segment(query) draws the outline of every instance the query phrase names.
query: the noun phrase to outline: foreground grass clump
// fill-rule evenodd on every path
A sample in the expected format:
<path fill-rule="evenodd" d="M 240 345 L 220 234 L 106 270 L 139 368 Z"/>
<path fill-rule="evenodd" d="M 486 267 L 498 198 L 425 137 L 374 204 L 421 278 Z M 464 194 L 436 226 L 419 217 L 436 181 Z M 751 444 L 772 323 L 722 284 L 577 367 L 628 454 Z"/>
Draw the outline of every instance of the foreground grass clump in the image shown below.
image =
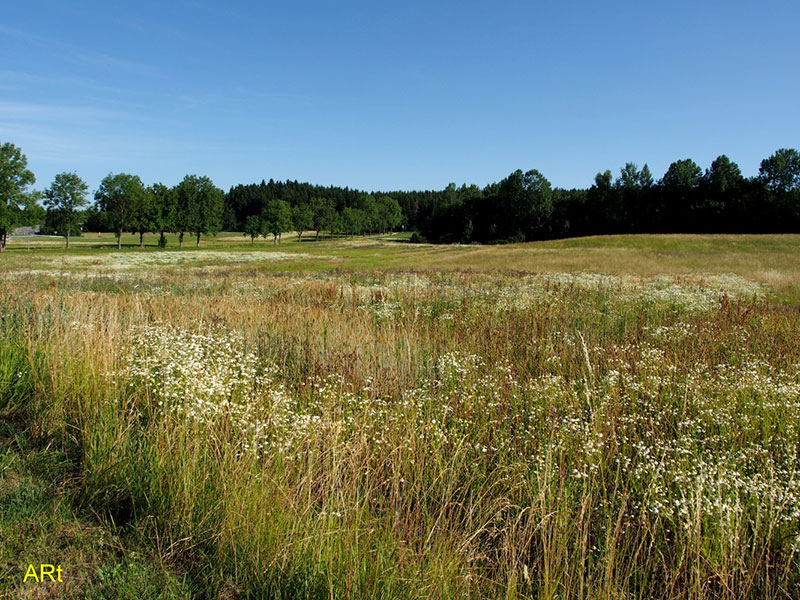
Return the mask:
<path fill-rule="evenodd" d="M 44 355 L 34 352 L 31 356 L 25 346 L 13 342 L 19 332 L 5 327 L 5 342 L 0 348 L 0 509 L 0 598 L 132 599 L 143 600 L 190 598 L 190 591 L 180 578 L 151 553 L 149 544 L 116 535 L 83 505 L 79 461 L 72 443 L 57 435 L 58 427 L 52 431 L 47 409 L 37 403 L 35 393 L 38 378 L 43 374 Z M 40 583 L 23 581 L 29 564 L 38 565 L 45 563 L 62 565 L 61 581 Z"/>
<path fill-rule="evenodd" d="M 800 313 L 768 300 L 770 289 L 738 275 L 694 275 L 484 274 L 365 271 L 272 275 L 248 263 L 209 280 L 188 272 L 121 272 L 114 288 L 98 287 L 96 277 L 28 273 L 0 303 L 7 338 L 41 358 L 31 362 L 34 394 L 46 400 L 50 426 L 72 438 L 80 454 L 84 503 L 146 541 L 160 558 L 187 571 L 192 591 L 204 596 L 301 597 L 759 598 L 800 596 L 800 479 Z"/>

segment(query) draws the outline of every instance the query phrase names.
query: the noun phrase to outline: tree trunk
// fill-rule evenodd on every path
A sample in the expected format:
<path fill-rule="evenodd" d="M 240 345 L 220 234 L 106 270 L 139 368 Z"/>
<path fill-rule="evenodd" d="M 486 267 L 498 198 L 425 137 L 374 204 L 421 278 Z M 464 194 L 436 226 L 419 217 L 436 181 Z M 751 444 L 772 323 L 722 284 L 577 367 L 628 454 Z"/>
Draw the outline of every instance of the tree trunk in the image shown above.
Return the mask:
<path fill-rule="evenodd" d="M 166 245 L 166 240 L 164 231 L 160 231 L 159 247 L 164 248 Z"/>
<path fill-rule="evenodd" d="M 302 235 L 302 231 L 299 231 L 298 234 L 298 242 L 302 241 L 301 240 Z"/>
<path fill-rule="evenodd" d="M 118 232 L 117 234 L 118 244 L 118 250 L 121 250 L 121 240 L 122 232 Z"/>
<path fill-rule="evenodd" d="M 196 247 L 199 247 L 201 234 L 199 233 L 197 233 L 196 242 Z"/>
<path fill-rule="evenodd" d="M 5 250 L 6 240 L 7 233 L 4 230 L 2 234 L 0 237 L 0 253 L 4 251 Z"/>
<path fill-rule="evenodd" d="M 316 230 L 316 234 L 315 241 L 319 242 L 319 230 Z"/>
<path fill-rule="evenodd" d="M 67 228 L 66 233 L 66 249 L 69 249 L 70 247 L 70 233 L 69 228 Z"/>
<path fill-rule="evenodd" d="M 184 232 L 182 230 L 179 234 L 179 248 L 182 248 L 183 240 L 184 236 Z"/>
<path fill-rule="evenodd" d="M 144 232 L 139 232 L 140 236 L 140 248 L 144 248 L 143 238 L 144 234 Z"/>

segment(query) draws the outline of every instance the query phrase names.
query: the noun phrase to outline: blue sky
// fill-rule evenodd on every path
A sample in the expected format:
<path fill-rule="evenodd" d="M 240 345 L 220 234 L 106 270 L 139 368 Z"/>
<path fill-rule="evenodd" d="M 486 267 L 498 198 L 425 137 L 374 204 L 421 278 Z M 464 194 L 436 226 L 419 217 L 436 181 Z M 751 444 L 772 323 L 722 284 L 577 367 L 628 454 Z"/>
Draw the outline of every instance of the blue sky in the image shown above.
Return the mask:
<path fill-rule="evenodd" d="M 187 172 L 210 176 L 221 188 L 273 178 L 370 189 L 441 189 L 450 182 L 486 185 L 517 169 L 538 168 L 557 187 L 588 187 L 597 172 L 609 168 L 616 174 L 626 161 L 648 164 L 659 178 L 674 159 L 691 157 L 704 169 L 722 152 L 739 163 L 746 176 L 756 174 L 760 161 L 780 147 L 800 147 L 800 4 L 796 0 L 751 2 L 679 1 L 666 3 L 565 1 L 513 2 L 238 2 L 29 2 L 6 3 L 0 23 L 0 141 L 20 145 L 37 177 L 37 189 L 47 187 L 57 172 L 76 171 L 94 189 L 108 172 L 138 173 L 146 183 L 176 184 Z"/>

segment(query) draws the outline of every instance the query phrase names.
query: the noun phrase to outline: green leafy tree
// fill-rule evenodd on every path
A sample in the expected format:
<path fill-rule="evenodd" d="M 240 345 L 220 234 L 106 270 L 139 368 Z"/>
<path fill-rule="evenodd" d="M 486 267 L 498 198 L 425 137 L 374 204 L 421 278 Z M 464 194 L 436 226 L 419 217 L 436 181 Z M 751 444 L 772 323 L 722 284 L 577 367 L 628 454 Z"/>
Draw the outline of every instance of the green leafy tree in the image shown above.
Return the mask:
<path fill-rule="evenodd" d="M 380 230 L 384 233 L 388 231 L 393 231 L 401 224 L 403 219 L 402 210 L 398 203 L 393 197 L 385 196 L 379 196 L 376 200 L 377 210 Z"/>
<path fill-rule="evenodd" d="M 316 239 L 318 242 L 321 231 L 327 231 L 331 234 L 339 230 L 340 224 L 340 218 L 338 213 L 332 200 L 318 197 L 311 200 L 314 212 L 314 225 L 316 232 Z"/>
<path fill-rule="evenodd" d="M 70 232 L 77 227 L 77 211 L 87 204 L 88 185 L 75 173 L 65 173 L 57 174 L 50 187 L 44 191 L 44 203 L 52 217 L 53 222 L 65 238 L 67 250 L 70 246 Z"/>
<path fill-rule="evenodd" d="M 165 233 L 174 229 L 173 225 L 175 218 L 177 198 L 177 193 L 175 188 L 171 188 L 161 183 L 155 183 L 148 188 L 149 202 L 151 206 L 151 210 L 153 231 L 158 232 L 159 236 L 158 246 L 162 248 L 166 247 L 167 242 Z"/>
<path fill-rule="evenodd" d="M 800 188 L 800 153 L 795 149 L 782 148 L 778 150 L 769 157 L 761 162 L 759 172 L 759 178 L 770 191 L 786 193 Z"/>
<path fill-rule="evenodd" d="M 43 192 L 36 190 L 32 190 L 21 195 L 16 203 L 12 208 L 14 214 L 12 221 L 18 226 L 27 226 L 34 227 L 43 223 L 46 215 L 46 210 L 41 203 L 44 198 Z"/>
<path fill-rule="evenodd" d="M 648 219 L 646 200 L 649 188 L 653 187 L 653 177 L 646 163 L 640 171 L 636 164 L 630 161 L 620 170 L 620 174 L 614 183 L 613 189 L 606 195 L 606 204 L 607 210 L 605 227 L 610 232 L 621 232 L 634 231 Z"/>
<path fill-rule="evenodd" d="M 659 221 L 658 225 L 661 230 L 671 232 L 692 230 L 697 231 L 704 229 L 705 224 L 701 185 L 703 173 L 699 166 L 692 160 L 687 158 L 671 163 L 660 182 Z"/>
<path fill-rule="evenodd" d="M 654 183 L 652 175 L 647 164 L 645 164 L 640 171 L 634 162 L 628 162 L 620 171 L 620 175 L 615 182 L 614 186 L 620 189 L 633 190 L 645 189 L 651 187 Z"/>
<path fill-rule="evenodd" d="M 800 153 L 794 149 L 783 148 L 778 150 L 769 157 L 761 162 L 758 179 L 767 191 L 769 199 L 769 205 L 761 219 L 767 223 L 773 231 L 797 232 L 800 227 Z"/>
<path fill-rule="evenodd" d="M 134 231 L 138 228 L 137 217 L 147 194 L 144 186 L 139 176 L 123 173 L 119 174 L 109 174 L 104 178 L 95 194 L 95 200 L 100 210 L 104 213 L 107 226 L 115 233 L 118 249 L 121 249 L 121 238 L 124 231 Z"/>
<path fill-rule="evenodd" d="M 243 228 L 243 235 L 251 237 L 251 246 L 254 242 L 255 238 L 259 236 L 264 230 L 264 225 L 261 219 L 258 215 L 250 215 L 245 220 Z"/>
<path fill-rule="evenodd" d="M 662 179 L 662 185 L 667 188 L 673 190 L 688 190 L 697 187 L 701 181 L 702 171 L 698 165 L 692 159 L 684 159 L 673 162 L 669 167 Z"/>
<path fill-rule="evenodd" d="M 380 228 L 380 215 L 377 200 L 370 194 L 364 194 L 360 196 L 357 207 L 362 213 L 362 232 L 377 232 Z"/>
<path fill-rule="evenodd" d="M 598 172 L 595 177 L 594 182 L 594 186 L 600 190 L 607 190 L 611 188 L 612 182 L 612 174 L 610 170 L 607 170 L 602 173 Z"/>
<path fill-rule="evenodd" d="M 6 208 L 7 212 L 6 217 L 8 232 L 12 232 L 15 228 L 25 226 L 33 227 L 45 225 L 47 218 L 47 212 L 41 203 L 44 197 L 42 192 L 37 190 L 32 190 L 21 193 L 15 202 L 11 202 Z M 5 234 L 0 234 L 0 247 L 5 243 Z M 0 207 L 0 213 L 3 213 L 4 209 Z"/>
<path fill-rule="evenodd" d="M 481 220 L 480 211 L 483 195 L 481 190 L 476 186 L 463 184 L 458 190 L 457 197 L 462 208 L 453 215 L 453 219 L 454 233 L 458 236 L 457 241 L 464 244 L 474 241 L 479 233 L 475 223 Z"/>
<path fill-rule="evenodd" d="M 177 204 L 175 224 L 176 228 L 175 232 L 179 234 L 179 244 L 182 248 L 184 233 L 189 232 L 196 236 L 196 245 L 199 246 L 201 235 L 214 235 L 221 230 L 225 195 L 221 189 L 217 188 L 209 178 L 193 175 L 188 175 L 177 185 Z"/>
<path fill-rule="evenodd" d="M 654 184 L 654 180 L 651 172 L 648 165 L 645 163 L 641 170 L 639 174 L 639 184 L 641 188 L 646 189 L 652 187 Z"/>
<path fill-rule="evenodd" d="M 552 212 L 552 190 L 549 182 L 538 170 L 530 170 L 524 173 L 518 169 L 500 183 L 495 204 L 498 211 L 496 237 L 508 241 L 520 241 L 538 239 L 546 235 L 549 218 Z"/>
<path fill-rule="evenodd" d="M 527 239 L 535 239 L 543 237 L 547 234 L 548 224 L 553 208 L 551 183 L 537 170 L 530 170 L 523 175 L 524 204 L 522 208 L 523 219 L 528 224 Z"/>
<path fill-rule="evenodd" d="M 35 182 L 35 176 L 27 167 L 27 159 L 20 149 L 8 142 L 0 145 L 0 253 L 5 249 L 8 233 L 16 224 L 20 212 L 19 207 L 20 202 L 24 202 L 27 187 Z"/>
<path fill-rule="evenodd" d="M 642 185 L 642 181 L 641 174 L 636 164 L 632 162 L 628 162 L 620 171 L 620 175 L 615 182 L 615 187 L 623 189 L 640 189 Z"/>
<path fill-rule="evenodd" d="M 293 229 L 298 233 L 298 241 L 300 241 L 302 236 L 303 231 L 308 230 L 314 227 L 314 213 L 312 207 L 305 203 L 293 205 L 292 212 Z"/>
<path fill-rule="evenodd" d="M 342 225 L 345 235 L 349 235 L 351 236 L 362 233 L 364 225 L 364 214 L 362 210 L 350 207 L 346 207 L 342 210 L 341 217 Z"/>
<path fill-rule="evenodd" d="M 212 236 L 216 235 L 222 228 L 222 220 L 224 208 L 224 191 L 216 187 L 209 178 L 203 177 L 199 191 L 199 198 L 201 210 L 198 215 L 199 219 L 194 231 L 197 239 L 196 245 L 199 246 L 201 234 Z"/>
<path fill-rule="evenodd" d="M 272 199 L 267 204 L 262 212 L 261 217 L 265 231 L 272 234 L 274 244 L 280 243 L 280 238 L 283 232 L 291 230 L 292 226 L 292 211 L 290 205 L 285 201 L 278 199 Z"/>
<path fill-rule="evenodd" d="M 713 190 L 721 193 L 740 185 L 743 179 L 739 166 L 725 155 L 719 155 L 712 163 L 705 175 L 705 180 Z"/>
<path fill-rule="evenodd" d="M 173 227 L 173 232 L 178 234 L 179 238 L 179 248 L 182 248 L 185 233 L 190 230 L 192 221 L 191 211 L 193 211 L 195 202 L 194 197 L 196 190 L 196 177 L 187 175 L 175 188 L 175 211 L 172 223 Z"/>
<path fill-rule="evenodd" d="M 144 235 L 148 232 L 154 232 L 158 229 L 156 200 L 150 188 L 146 188 L 141 196 L 139 201 L 134 208 L 131 220 L 131 227 L 132 231 L 139 234 L 139 244 L 140 248 L 144 248 Z"/>
<path fill-rule="evenodd" d="M 721 155 L 712 162 L 710 168 L 706 170 L 701 183 L 701 192 L 698 196 L 692 209 L 701 228 L 706 231 L 728 231 L 733 229 L 733 223 L 742 220 L 745 207 L 742 201 L 744 182 L 739 166 L 725 155 Z"/>

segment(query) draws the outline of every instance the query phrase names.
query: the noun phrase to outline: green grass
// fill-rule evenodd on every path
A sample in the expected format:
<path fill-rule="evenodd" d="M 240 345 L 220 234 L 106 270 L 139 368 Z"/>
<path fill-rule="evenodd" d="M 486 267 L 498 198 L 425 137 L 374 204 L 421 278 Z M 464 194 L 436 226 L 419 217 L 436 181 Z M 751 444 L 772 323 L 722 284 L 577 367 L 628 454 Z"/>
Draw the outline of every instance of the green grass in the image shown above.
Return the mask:
<path fill-rule="evenodd" d="M 500 246 L 419 245 L 403 243 L 408 234 L 347 239 L 337 238 L 314 242 L 311 233 L 299 243 L 294 235 L 286 234 L 280 247 L 260 238 L 254 246 L 242 236 L 227 234 L 202 241 L 199 249 L 189 242 L 179 251 L 173 235 L 166 250 L 157 249 L 155 236 L 145 239 L 149 246 L 144 249 L 138 248 L 138 236 L 124 237 L 126 253 L 158 253 L 173 256 L 191 252 L 294 253 L 302 256 L 282 261 L 265 261 L 261 264 L 231 265 L 233 271 L 251 269 L 266 273 L 302 273 L 354 271 L 391 271 L 503 273 L 582 272 L 652 276 L 663 274 L 732 273 L 765 284 L 776 300 L 791 305 L 800 304 L 800 235 L 705 235 L 697 234 L 601 236 Z M 89 267 L 70 265 L 69 256 L 97 257 L 100 272 L 105 259 L 118 254 L 112 236 L 103 233 L 100 244 L 88 237 L 67 253 L 54 241 L 27 251 L 21 243 L 11 242 L 8 251 L 0 257 L 0 268 L 89 271 Z M 191 266 L 228 266 L 224 260 L 210 258 Z"/>
<path fill-rule="evenodd" d="M 230 239 L 183 250 L 13 249 L 0 258 L 0 327 L 7 344 L 0 348 L 0 394 L 8 423 L 3 431 L 3 526 L 2 573 L 10 572 L 15 556 L 63 563 L 82 576 L 74 597 L 139 597 L 426 598 L 792 598 L 800 596 L 800 489 L 797 484 L 800 380 L 800 314 L 796 310 L 799 236 L 619 236 L 493 247 L 412 245 L 378 238 L 297 243 L 287 238 L 278 248 Z M 13 580 L 3 579 L 6 593 L 17 593 Z M 58 538 L 59 525 L 74 533 Z"/>
<path fill-rule="evenodd" d="M 118 533 L 112 523 L 102 519 L 82 501 L 86 490 L 82 480 L 81 457 L 74 446 L 50 429 L 49 408 L 35 401 L 35 379 L 43 373 L 34 373 L 24 347 L 14 343 L 14 332 L 6 329 L 0 356 L 0 510 L 0 598 L 34 598 L 100 599 L 117 598 L 135 600 L 191 598 L 187 585 L 166 565 L 155 557 L 149 548 L 132 537 Z M 33 578 L 25 579 L 30 564 L 38 571 L 41 564 L 62 565 L 61 582 L 38 582 Z"/>

